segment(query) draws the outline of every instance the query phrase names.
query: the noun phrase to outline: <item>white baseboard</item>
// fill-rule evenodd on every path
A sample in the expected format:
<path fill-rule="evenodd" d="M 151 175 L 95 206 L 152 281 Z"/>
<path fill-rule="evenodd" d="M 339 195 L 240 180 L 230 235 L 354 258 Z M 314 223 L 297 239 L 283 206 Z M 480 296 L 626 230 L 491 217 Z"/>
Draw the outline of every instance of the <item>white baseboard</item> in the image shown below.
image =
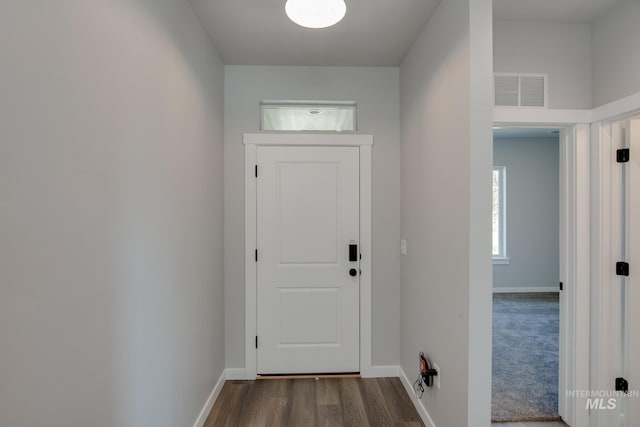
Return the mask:
<path fill-rule="evenodd" d="M 400 367 L 397 365 L 383 365 L 379 366 L 372 366 L 368 369 L 361 371 L 361 376 L 364 378 L 374 378 L 395 377 L 399 377 L 399 373 Z"/>
<path fill-rule="evenodd" d="M 399 376 L 401 381 L 405 388 L 405 389 L 426 427 L 436 427 L 433 421 L 427 411 L 422 401 L 416 398 L 413 390 L 413 386 L 411 382 L 407 377 L 403 369 L 400 366 L 399 371 Z M 425 395 L 423 398 L 427 397 Z"/>
<path fill-rule="evenodd" d="M 211 411 L 218 396 L 219 395 L 226 380 L 226 370 L 224 370 L 220 376 L 205 404 L 194 424 L 194 427 L 203 427 L 206 420 Z"/>
<path fill-rule="evenodd" d="M 255 376 L 251 377 L 248 374 L 248 372 L 246 368 L 228 368 L 225 370 L 226 374 L 226 379 L 231 380 L 255 380 L 256 378 Z"/>
<path fill-rule="evenodd" d="M 559 293 L 559 286 L 530 286 L 528 287 L 493 287 L 493 293 L 550 293 Z"/>

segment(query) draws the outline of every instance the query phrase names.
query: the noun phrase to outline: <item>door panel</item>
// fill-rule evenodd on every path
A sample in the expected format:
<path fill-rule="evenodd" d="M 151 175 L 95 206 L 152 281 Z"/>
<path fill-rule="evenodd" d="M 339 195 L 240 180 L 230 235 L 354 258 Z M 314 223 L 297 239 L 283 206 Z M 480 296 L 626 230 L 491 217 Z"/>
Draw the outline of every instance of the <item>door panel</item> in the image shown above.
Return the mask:
<path fill-rule="evenodd" d="M 260 172 L 257 183 L 257 242 L 259 254 L 257 266 L 257 328 L 259 340 L 257 366 L 259 374 L 359 372 L 359 275 L 350 276 L 350 268 L 359 271 L 359 261 L 349 262 L 348 245 L 359 241 L 359 149 L 355 147 L 270 147 L 257 148 L 258 167 Z"/>
<path fill-rule="evenodd" d="M 279 288 L 278 293 L 278 327 L 279 333 L 277 345 L 339 344 L 338 335 L 339 326 L 338 319 L 339 288 Z"/>
<path fill-rule="evenodd" d="M 339 164 L 335 163 L 314 164 L 310 163 L 282 163 L 277 165 L 277 208 L 279 259 L 279 264 L 302 264 L 309 263 L 336 264 L 338 260 L 338 243 L 340 231 L 338 214 L 339 200 L 337 200 L 339 180 Z M 313 219 L 313 224 L 308 223 Z M 308 190 L 314 188 L 313 192 Z"/>

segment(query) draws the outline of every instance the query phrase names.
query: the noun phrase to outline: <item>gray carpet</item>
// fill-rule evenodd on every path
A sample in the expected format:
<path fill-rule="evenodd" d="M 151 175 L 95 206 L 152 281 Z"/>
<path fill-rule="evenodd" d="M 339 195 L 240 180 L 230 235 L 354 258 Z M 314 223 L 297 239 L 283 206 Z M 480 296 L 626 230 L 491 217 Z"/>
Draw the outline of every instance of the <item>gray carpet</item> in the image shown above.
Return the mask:
<path fill-rule="evenodd" d="M 559 306 L 558 293 L 531 293 L 527 294 L 493 294 L 493 344 L 492 421 L 502 422 L 517 421 L 550 421 L 559 419 L 557 406 L 558 398 L 559 323 Z"/>

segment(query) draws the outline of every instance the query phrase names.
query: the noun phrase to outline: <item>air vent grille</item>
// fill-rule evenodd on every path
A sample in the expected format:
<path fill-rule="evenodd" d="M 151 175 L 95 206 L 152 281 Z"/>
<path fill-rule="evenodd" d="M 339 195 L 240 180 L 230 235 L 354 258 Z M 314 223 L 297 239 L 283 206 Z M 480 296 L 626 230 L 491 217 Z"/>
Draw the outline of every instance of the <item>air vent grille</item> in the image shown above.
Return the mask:
<path fill-rule="evenodd" d="M 502 73 L 497 73 L 494 75 L 495 93 L 495 106 L 508 107 L 547 108 L 547 82 L 548 76 L 545 74 L 524 74 Z"/>
<path fill-rule="evenodd" d="M 519 78 L 516 76 L 511 76 L 495 75 L 495 105 L 504 106 L 512 106 L 514 107 L 519 105 Z"/>

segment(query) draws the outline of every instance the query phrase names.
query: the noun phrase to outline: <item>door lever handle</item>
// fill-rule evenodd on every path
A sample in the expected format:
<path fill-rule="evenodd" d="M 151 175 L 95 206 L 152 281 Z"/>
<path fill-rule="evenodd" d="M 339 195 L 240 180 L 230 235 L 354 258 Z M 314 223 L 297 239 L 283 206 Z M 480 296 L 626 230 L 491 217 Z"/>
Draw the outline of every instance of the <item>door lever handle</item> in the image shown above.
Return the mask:
<path fill-rule="evenodd" d="M 357 244 L 349 244 L 349 261 L 352 262 L 356 262 L 358 261 L 357 257 L 358 253 L 358 249 Z"/>

